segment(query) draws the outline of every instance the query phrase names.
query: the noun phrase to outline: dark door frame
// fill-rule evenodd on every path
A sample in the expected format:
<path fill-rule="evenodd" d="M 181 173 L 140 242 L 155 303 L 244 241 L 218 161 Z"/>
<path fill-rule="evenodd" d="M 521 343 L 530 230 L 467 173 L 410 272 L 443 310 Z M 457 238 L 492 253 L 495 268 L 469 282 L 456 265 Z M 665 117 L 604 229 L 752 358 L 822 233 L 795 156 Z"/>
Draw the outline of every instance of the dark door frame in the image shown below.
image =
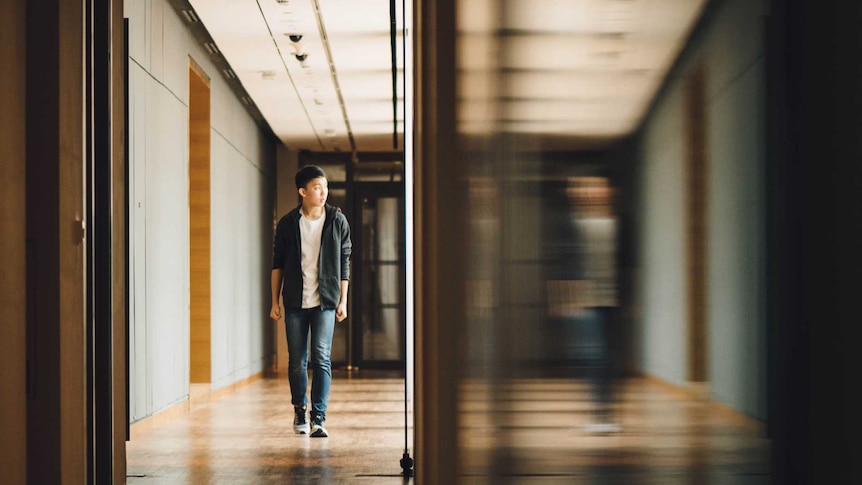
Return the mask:
<path fill-rule="evenodd" d="M 113 87 L 111 67 L 112 43 L 112 0 L 87 0 L 85 12 L 86 37 L 85 52 L 85 107 L 86 151 L 85 174 L 86 216 L 89 226 L 86 233 L 86 319 L 87 445 L 87 474 L 89 482 L 112 482 L 114 478 L 114 417 L 113 286 L 113 151 L 117 148 L 112 145 L 113 129 Z"/>

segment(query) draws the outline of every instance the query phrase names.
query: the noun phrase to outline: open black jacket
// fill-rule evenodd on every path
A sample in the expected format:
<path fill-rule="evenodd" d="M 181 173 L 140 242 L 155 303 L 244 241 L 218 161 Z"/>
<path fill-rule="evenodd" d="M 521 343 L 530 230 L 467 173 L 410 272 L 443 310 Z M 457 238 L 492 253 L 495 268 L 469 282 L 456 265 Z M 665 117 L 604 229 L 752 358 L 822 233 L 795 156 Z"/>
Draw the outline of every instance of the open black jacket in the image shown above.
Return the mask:
<path fill-rule="evenodd" d="M 326 204 L 319 260 L 318 276 L 321 307 L 325 309 L 333 309 L 337 307 L 340 297 L 340 281 L 350 279 L 350 259 L 352 248 L 349 225 L 346 218 L 339 208 Z M 302 297 L 301 245 L 299 223 L 301 205 L 293 209 L 278 222 L 275 234 L 272 269 L 283 269 L 283 286 L 282 293 L 285 308 L 301 309 Z"/>

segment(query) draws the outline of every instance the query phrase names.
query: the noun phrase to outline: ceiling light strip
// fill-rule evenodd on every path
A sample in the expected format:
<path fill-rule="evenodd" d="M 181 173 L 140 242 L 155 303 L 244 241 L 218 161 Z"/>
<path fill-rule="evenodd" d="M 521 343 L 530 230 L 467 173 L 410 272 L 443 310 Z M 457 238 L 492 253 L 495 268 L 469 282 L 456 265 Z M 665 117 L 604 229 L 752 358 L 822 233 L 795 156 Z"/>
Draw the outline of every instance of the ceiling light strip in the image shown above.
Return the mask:
<path fill-rule="evenodd" d="M 348 117 L 344 99 L 340 87 L 334 62 L 332 56 L 329 43 L 318 0 L 312 0 L 313 5 L 321 39 L 327 59 L 333 84 L 337 94 L 345 125 L 352 153 L 356 154 L 357 149 L 350 122 Z"/>
<path fill-rule="evenodd" d="M 260 0 L 256 0 L 261 16 L 277 51 L 286 73 L 302 106 L 309 124 L 314 132 L 320 146 L 323 150 L 324 145 L 319 134 L 316 129 L 306 106 L 294 80 L 287 66 L 285 59 L 273 34 L 272 30 L 260 4 Z"/>
<path fill-rule="evenodd" d="M 195 23 L 199 22 L 199 20 L 197 16 L 193 10 L 189 9 L 184 9 L 180 11 L 188 23 Z"/>

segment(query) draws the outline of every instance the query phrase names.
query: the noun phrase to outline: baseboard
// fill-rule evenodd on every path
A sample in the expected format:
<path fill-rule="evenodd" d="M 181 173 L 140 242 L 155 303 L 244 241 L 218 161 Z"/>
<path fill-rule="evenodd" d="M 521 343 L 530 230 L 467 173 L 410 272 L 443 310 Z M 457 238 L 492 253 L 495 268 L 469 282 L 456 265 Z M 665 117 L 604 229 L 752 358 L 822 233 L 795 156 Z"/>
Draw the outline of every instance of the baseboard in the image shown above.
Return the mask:
<path fill-rule="evenodd" d="M 702 384 L 697 384 L 698 388 L 693 390 L 689 384 L 679 384 L 668 381 L 660 377 L 646 373 L 641 373 L 636 376 L 672 395 L 678 398 L 685 399 L 692 399 L 699 400 L 706 395 L 702 389 Z"/>
<path fill-rule="evenodd" d="M 710 398 L 708 383 L 698 383 L 694 382 L 682 384 L 673 383 L 652 374 L 643 373 L 638 376 L 651 384 L 679 398 L 686 399 L 705 404 L 712 417 L 727 425 L 743 428 L 758 436 L 765 436 L 765 423 L 749 415 L 739 411 L 722 402 L 716 401 Z"/>
<path fill-rule="evenodd" d="M 193 411 L 196 407 L 206 403 L 216 401 L 235 392 L 241 388 L 246 386 L 264 377 L 264 371 L 261 371 L 250 376 L 215 390 L 211 390 L 207 393 L 200 396 L 190 404 Z"/>
<path fill-rule="evenodd" d="M 766 426 L 764 422 L 744 413 L 736 410 L 726 404 L 712 400 L 711 403 L 712 408 L 718 417 L 728 424 L 740 427 L 749 431 L 759 437 L 766 437 Z"/>
<path fill-rule="evenodd" d="M 142 436 L 152 430 L 183 416 L 205 404 L 217 401 L 262 378 L 266 375 L 270 375 L 273 370 L 267 369 L 215 390 L 211 390 L 210 384 L 191 384 L 187 399 L 130 425 L 130 436 L 132 440 Z"/>
<path fill-rule="evenodd" d="M 153 429 L 161 426 L 178 418 L 188 413 L 190 409 L 188 400 L 179 402 L 152 415 L 142 419 L 130 425 L 130 439 L 133 440 L 144 435 Z"/>
<path fill-rule="evenodd" d="M 274 365 L 274 355 L 267 355 L 251 362 L 239 368 L 234 369 L 232 372 L 213 379 L 210 385 L 214 391 L 233 385 L 242 376 L 251 376 L 262 371 L 265 375 Z"/>

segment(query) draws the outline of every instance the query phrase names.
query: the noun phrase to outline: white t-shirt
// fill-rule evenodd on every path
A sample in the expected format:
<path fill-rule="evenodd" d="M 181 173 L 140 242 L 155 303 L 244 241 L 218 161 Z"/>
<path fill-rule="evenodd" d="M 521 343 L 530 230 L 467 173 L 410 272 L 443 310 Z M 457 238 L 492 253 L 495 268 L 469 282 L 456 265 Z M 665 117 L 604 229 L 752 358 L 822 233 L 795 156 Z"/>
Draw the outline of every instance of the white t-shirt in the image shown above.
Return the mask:
<path fill-rule="evenodd" d="M 323 225 L 326 217 L 325 213 L 314 221 L 301 214 L 299 222 L 301 245 L 301 266 L 303 282 L 302 305 L 303 309 L 320 306 L 319 283 L 318 279 L 320 251 Z"/>
<path fill-rule="evenodd" d="M 617 306 L 616 269 L 616 251 L 617 229 L 615 219 L 608 217 L 588 217 L 577 220 L 583 240 L 585 253 L 584 264 L 585 276 L 592 284 L 592 304 L 598 306 Z"/>

